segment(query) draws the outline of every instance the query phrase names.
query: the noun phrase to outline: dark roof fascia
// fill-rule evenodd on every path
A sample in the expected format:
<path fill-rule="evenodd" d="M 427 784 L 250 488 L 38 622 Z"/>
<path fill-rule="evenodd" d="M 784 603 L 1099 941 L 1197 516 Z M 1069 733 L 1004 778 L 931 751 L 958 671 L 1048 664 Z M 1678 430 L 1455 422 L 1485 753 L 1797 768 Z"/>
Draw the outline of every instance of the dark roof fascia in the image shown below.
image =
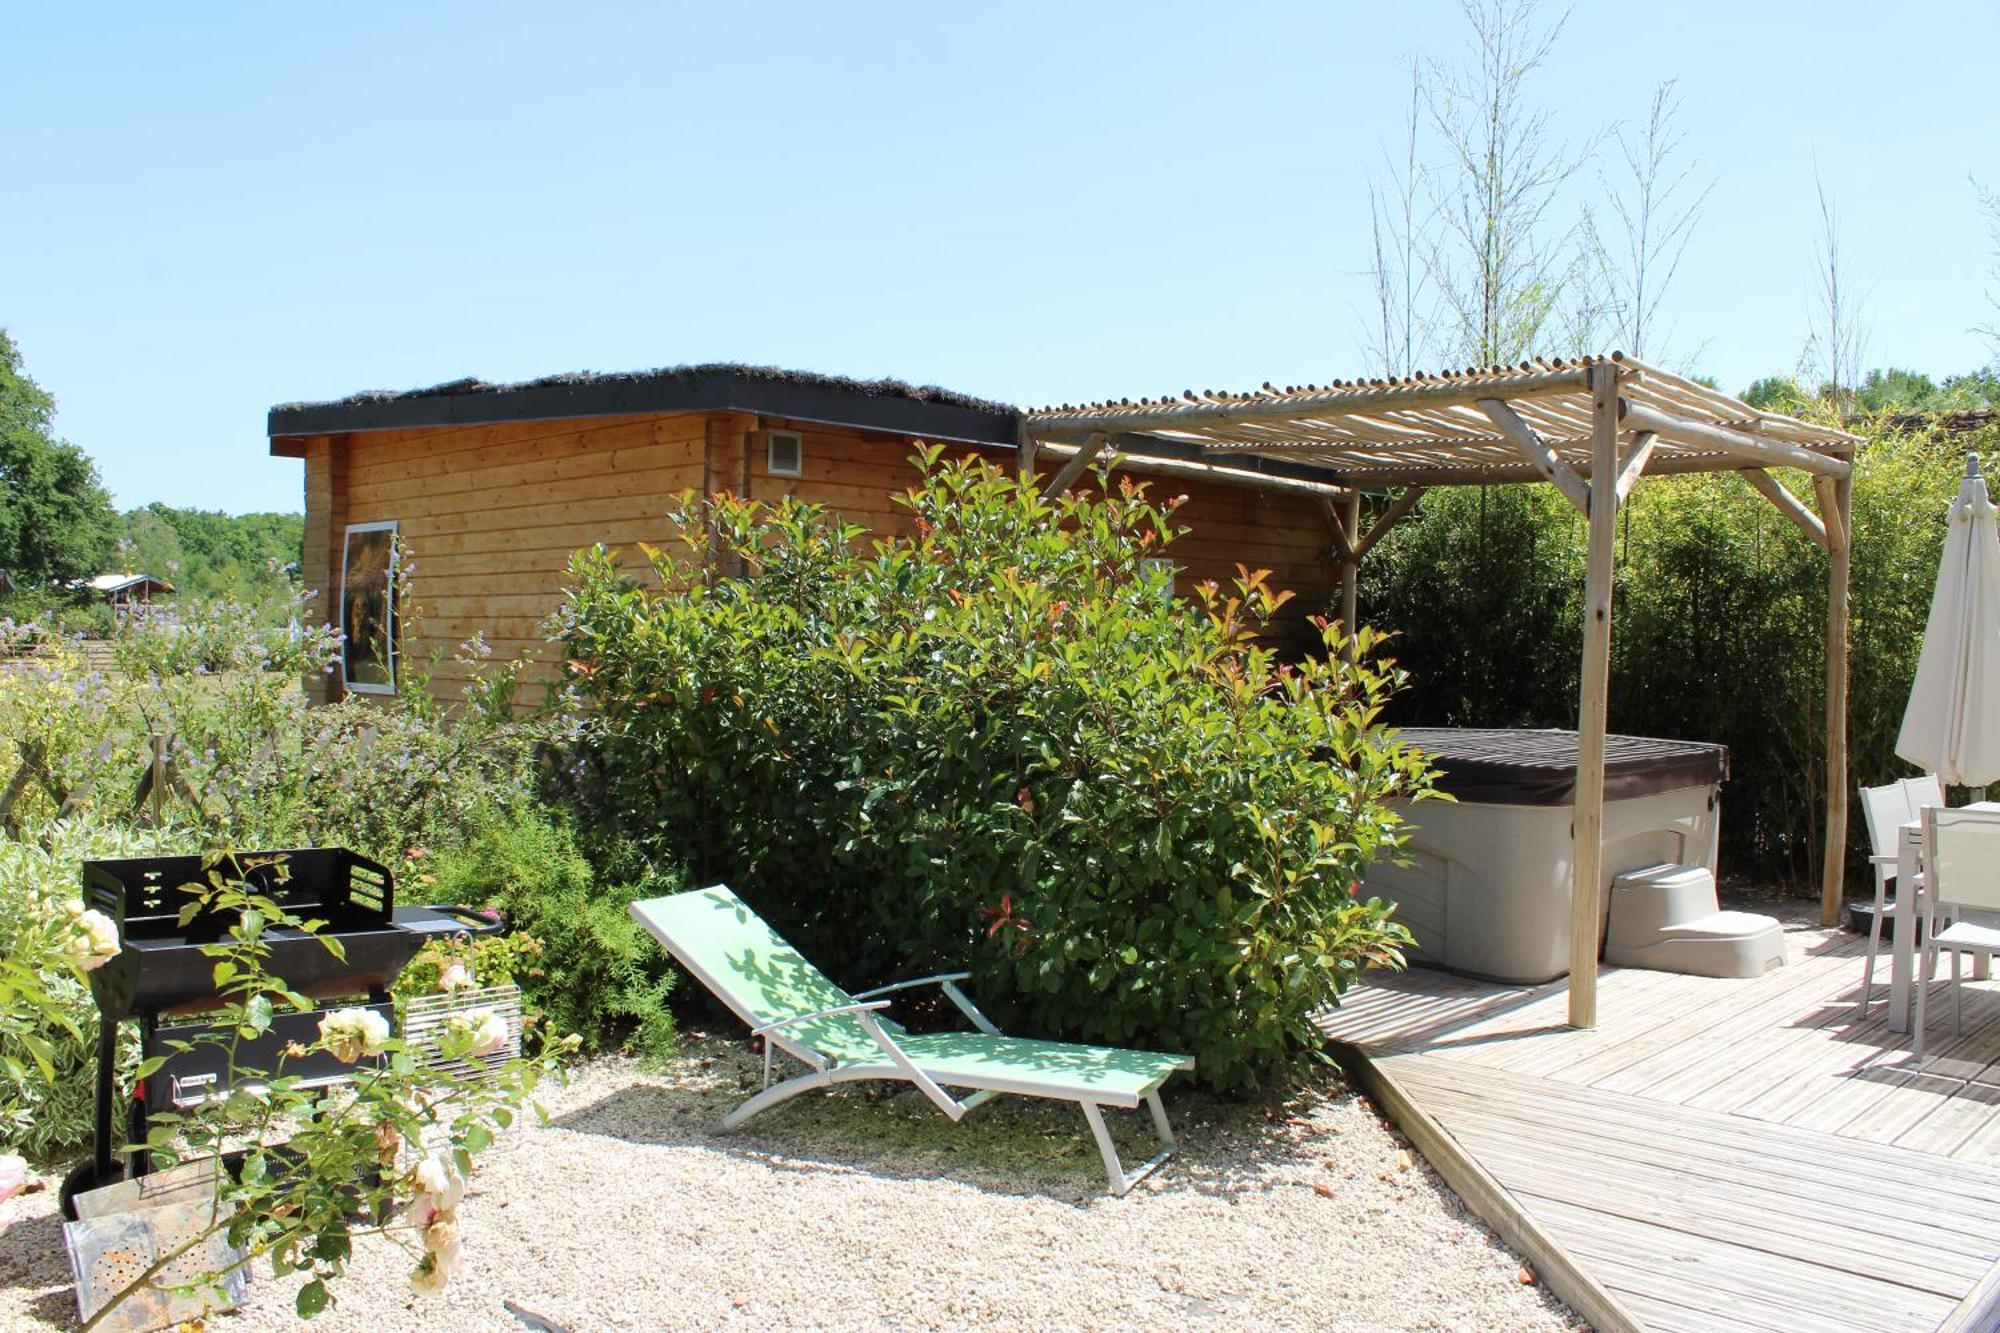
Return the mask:
<path fill-rule="evenodd" d="M 694 412 L 739 411 L 825 424 L 849 426 L 948 441 L 1014 445 L 1020 413 L 868 392 L 836 383 L 784 380 L 717 372 L 694 376 L 609 378 L 571 383 L 548 383 L 454 393 L 385 396 L 325 403 L 280 405 L 269 410 L 267 433 L 273 440 L 296 436 L 610 416 Z"/>

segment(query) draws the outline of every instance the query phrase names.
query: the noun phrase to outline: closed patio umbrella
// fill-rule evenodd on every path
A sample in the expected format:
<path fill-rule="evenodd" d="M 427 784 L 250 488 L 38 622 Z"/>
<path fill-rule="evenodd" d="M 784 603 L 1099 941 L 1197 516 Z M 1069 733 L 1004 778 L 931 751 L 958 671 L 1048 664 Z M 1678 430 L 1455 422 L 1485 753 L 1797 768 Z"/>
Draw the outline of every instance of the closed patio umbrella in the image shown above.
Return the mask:
<path fill-rule="evenodd" d="M 2000 527 L 1975 455 L 1970 455 L 1960 491 L 1949 510 L 1949 525 L 1916 677 L 1896 747 L 1897 755 L 1935 774 L 1945 783 L 1976 788 L 1975 799 L 1983 798 L 1985 785 L 2000 781 Z"/>

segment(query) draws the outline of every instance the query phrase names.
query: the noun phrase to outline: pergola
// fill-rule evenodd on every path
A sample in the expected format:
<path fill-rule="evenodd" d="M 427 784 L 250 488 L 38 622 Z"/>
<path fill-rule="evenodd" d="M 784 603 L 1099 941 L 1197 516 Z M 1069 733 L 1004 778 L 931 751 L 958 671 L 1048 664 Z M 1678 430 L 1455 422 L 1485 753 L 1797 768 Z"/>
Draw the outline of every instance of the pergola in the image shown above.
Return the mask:
<path fill-rule="evenodd" d="M 1841 904 L 1847 816 L 1847 651 L 1851 462 L 1858 436 L 1768 412 L 1682 377 L 1616 354 L 1393 379 L 1363 380 L 1235 393 L 1190 391 L 1177 398 L 1112 401 L 1032 410 L 1021 423 L 1020 463 L 1031 476 L 1044 455 L 1064 460 L 1047 489 L 1060 493 L 1106 450 L 1130 455 L 1152 469 L 1195 471 L 1216 479 L 1318 494 L 1342 575 L 1342 621 L 1353 629 L 1359 562 L 1432 486 L 1537 483 L 1551 484 L 1589 520 L 1572 866 L 1569 1015 L 1572 1026 L 1594 1027 L 1615 518 L 1641 476 L 1734 471 L 1830 555 L 1826 642 L 1825 746 L 1828 777 L 1821 919 L 1833 925 Z M 1771 474 L 1780 467 L 1808 474 L 1815 502 L 1811 508 Z M 1389 495 L 1388 505 L 1365 533 L 1360 527 L 1362 491 Z"/>

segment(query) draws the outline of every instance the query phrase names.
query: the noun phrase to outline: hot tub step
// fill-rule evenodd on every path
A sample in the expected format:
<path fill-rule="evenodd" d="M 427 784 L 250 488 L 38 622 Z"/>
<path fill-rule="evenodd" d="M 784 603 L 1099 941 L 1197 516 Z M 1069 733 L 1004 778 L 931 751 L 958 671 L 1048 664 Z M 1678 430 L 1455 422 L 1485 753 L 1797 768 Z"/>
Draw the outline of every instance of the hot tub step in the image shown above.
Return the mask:
<path fill-rule="evenodd" d="M 1719 909 L 1713 875 L 1704 868 L 1662 864 L 1620 875 L 1613 883 L 1604 960 L 1611 965 L 1720 977 L 1754 977 L 1783 964 L 1786 956 L 1782 928 L 1773 917 Z"/>

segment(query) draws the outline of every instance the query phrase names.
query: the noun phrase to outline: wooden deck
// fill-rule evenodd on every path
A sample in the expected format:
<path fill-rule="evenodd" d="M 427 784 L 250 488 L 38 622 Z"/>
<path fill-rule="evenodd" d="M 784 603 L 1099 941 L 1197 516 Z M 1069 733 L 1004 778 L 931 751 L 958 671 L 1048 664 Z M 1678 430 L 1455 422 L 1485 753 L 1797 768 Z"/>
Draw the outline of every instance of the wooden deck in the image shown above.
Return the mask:
<path fill-rule="evenodd" d="M 1542 1231 L 1648 1329 L 1937 1330 L 2000 1265 L 2000 981 L 1966 983 L 1963 1036 L 1953 1037 L 1946 991 L 1933 992 L 1929 1066 L 1913 1067 L 1906 1038 L 1887 1033 L 1879 1000 L 1866 1022 L 1855 1022 L 1864 942 L 1805 922 L 1788 919 L 1789 966 L 1753 980 L 1717 980 L 1611 968 L 1601 972 L 1597 1029 L 1568 1029 L 1562 985 L 1506 988 L 1420 968 L 1355 989 L 1325 1024 L 1329 1034 L 1358 1048 L 1500 1185 Z M 1886 958 L 1877 963 L 1877 986 L 1886 987 Z"/>

